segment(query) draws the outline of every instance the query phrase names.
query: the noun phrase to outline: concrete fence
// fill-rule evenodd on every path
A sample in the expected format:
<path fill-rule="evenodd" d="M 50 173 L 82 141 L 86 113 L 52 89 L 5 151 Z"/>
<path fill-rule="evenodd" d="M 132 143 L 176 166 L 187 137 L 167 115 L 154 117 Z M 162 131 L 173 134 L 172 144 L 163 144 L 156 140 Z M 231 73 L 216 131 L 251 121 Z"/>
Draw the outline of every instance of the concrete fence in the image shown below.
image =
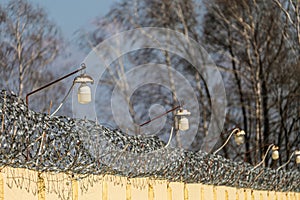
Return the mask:
<path fill-rule="evenodd" d="M 82 175 L 79 177 L 69 174 L 55 173 L 41 173 L 30 170 L 18 168 L 5 167 L 1 169 L 0 178 L 0 200 L 50 200 L 61 199 L 84 200 L 300 200 L 300 193 L 267 191 L 260 191 L 242 188 L 236 188 L 221 186 L 215 186 L 199 184 L 186 184 L 179 182 L 170 182 L 162 180 L 155 180 L 147 178 L 131 178 L 109 175 Z"/>

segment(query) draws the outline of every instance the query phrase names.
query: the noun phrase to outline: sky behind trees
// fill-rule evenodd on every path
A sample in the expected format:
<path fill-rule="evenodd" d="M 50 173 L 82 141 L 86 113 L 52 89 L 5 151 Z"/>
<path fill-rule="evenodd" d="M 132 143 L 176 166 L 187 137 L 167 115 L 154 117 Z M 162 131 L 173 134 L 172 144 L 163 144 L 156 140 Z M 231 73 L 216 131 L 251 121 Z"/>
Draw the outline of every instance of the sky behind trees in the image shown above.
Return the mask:
<path fill-rule="evenodd" d="M 88 27 L 95 18 L 100 15 L 101 16 L 105 15 L 109 10 L 109 9 L 114 3 L 119 0 L 94 0 L 82 1 L 78 0 L 74 1 L 64 0 L 44 0 L 40 1 L 36 0 L 29 0 L 33 3 L 38 4 L 45 9 L 51 19 L 53 19 L 60 27 L 65 37 L 70 40 L 75 32 L 82 27 Z"/>

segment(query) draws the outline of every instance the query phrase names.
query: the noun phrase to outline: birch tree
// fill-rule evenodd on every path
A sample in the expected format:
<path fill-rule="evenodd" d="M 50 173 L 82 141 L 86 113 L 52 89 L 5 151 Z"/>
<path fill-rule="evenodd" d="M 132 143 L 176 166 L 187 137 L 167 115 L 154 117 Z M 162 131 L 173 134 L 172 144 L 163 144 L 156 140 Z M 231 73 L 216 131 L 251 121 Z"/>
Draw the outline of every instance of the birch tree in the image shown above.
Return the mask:
<path fill-rule="evenodd" d="M 31 91 L 33 87 L 37 82 L 40 84 L 48 80 L 51 75 L 49 72 L 45 73 L 46 69 L 55 59 L 57 57 L 62 39 L 58 29 L 48 18 L 44 10 L 23 0 L 12 0 L 0 7 L 1 18 L 0 25 L 0 34 L 1 42 L 0 52 L 1 56 L 0 61 L 1 75 L 2 79 L 1 83 L 5 89 L 6 88 L 16 92 L 20 96 L 24 96 L 27 92 Z"/>
<path fill-rule="evenodd" d="M 228 91 L 231 104 L 230 110 L 229 123 L 238 124 L 247 131 L 245 149 L 246 155 L 245 160 L 256 164 L 266 152 L 267 146 L 272 143 L 279 145 L 281 149 L 285 151 L 282 156 L 286 161 L 291 152 L 288 149 L 294 148 L 291 142 L 296 137 L 298 128 L 296 128 L 294 121 L 298 121 L 296 112 L 292 116 L 282 115 L 289 110 L 297 108 L 293 103 L 298 94 L 299 86 L 294 75 L 299 64 L 299 54 L 295 54 L 295 43 L 294 37 L 287 37 L 287 33 L 291 32 L 291 26 L 287 24 L 287 18 L 283 17 L 278 6 L 264 1 L 260 2 L 254 1 L 221 1 L 217 0 L 213 2 L 208 2 L 207 13 L 205 17 L 204 32 L 207 45 L 214 54 L 218 61 L 219 68 L 227 73 L 227 81 L 232 83 Z M 285 102 L 285 108 L 276 107 L 275 105 L 281 104 Z M 289 124 L 289 128 L 284 128 L 285 124 Z M 278 132 L 278 127 L 282 127 L 282 131 Z M 283 102 L 279 103 L 278 100 L 283 98 Z M 275 93 L 275 89 L 281 91 Z M 284 129 L 289 130 L 284 133 Z M 267 160 L 265 164 L 270 164 Z"/>

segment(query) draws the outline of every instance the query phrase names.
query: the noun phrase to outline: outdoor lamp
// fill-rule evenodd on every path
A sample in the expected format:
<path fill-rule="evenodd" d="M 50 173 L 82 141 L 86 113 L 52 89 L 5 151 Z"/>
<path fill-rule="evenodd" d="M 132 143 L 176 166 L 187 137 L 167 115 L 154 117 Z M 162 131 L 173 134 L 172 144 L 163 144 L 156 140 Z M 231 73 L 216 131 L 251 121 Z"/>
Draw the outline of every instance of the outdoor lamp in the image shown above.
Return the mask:
<path fill-rule="evenodd" d="M 69 91 L 65 97 L 63 101 L 58 108 L 54 113 L 56 113 L 62 105 L 66 98 L 70 93 L 75 83 L 79 83 L 81 84 L 78 90 L 78 101 L 83 104 L 89 103 L 91 100 L 91 90 L 87 84 L 88 83 L 94 84 L 93 83 L 93 79 L 89 76 L 85 74 L 83 74 L 78 76 L 74 79 L 74 80 L 72 85 Z M 46 88 L 50 86 L 79 72 L 85 69 L 86 69 L 86 65 L 83 62 L 81 65 L 81 68 L 74 71 L 64 76 L 45 85 L 37 89 L 32 91 L 26 95 L 26 104 L 28 108 L 29 100 L 29 96 Z"/>
<path fill-rule="evenodd" d="M 296 150 L 295 153 L 296 159 L 296 163 L 299 164 L 300 164 L 300 151 L 298 150 Z"/>
<path fill-rule="evenodd" d="M 278 151 L 279 147 L 273 144 L 270 144 L 261 162 L 259 163 L 251 169 L 252 171 L 258 167 L 263 164 L 270 150 L 272 150 L 272 158 L 273 160 L 277 160 L 279 157 L 279 153 Z"/>
<path fill-rule="evenodd" d="M 238 146 L 244 143 L 245 131 L 238 128 L 234 128 L 231 132 L 224 144 L 213 153 L 214 155 L 220 151 L 221 149 L 225 147 L 225 146 L 229 141 L 233 134 L 234 134 L 234 139 L 236 143 Z"/>
<path fill-rule="evenodd" d="M 82 104 L 86 104 L 91 102 L 91 89 L 88 85 L 88 83 L 94 84 L 94 81 L 91 76 L 85 75 L 87 74 L 83 74 L 79 76 L 77 76 L 74 80 L 74 84 L 76 83 L 80 83 L 77 94 L 78 98 L 78 102 Z"/>
<path fill-rule="evenodd" d="M 240 130 L 234 135 L 234 139 L 236 143 L 238 146 L 244 143 L 245 139 L 245 131 L 244 130 Z"/>
<path fill-rule="evenodd" d="M 297 150 L 293 152 L 287 162 L 285 163 L 279 167 L 278 167 L 277 171 L 278 171 L 290 163 L 291 160 L 294 155 L 296 156 L 296 163 L 299 164 L 300 164 L 300 151 L 297 151 Z"/>
<path fill-rule="evenodd" d="M 191 113 L 188 111 L 184 109 L 179 109 L 175 115 L 177 118 L 177 120 L 175 120 L 179 123 L 176 124 L 176 128 L 179 130 L 185 131 L 189 129 L 189 121 L 187 117 L 188 115 L 189 117 Z"/>
<path fill-rule="evenodd" d="M 272 158 L 273 160 L 277 160 L 279 157 L 279 152 L 278 151 L 279 147 L 274 145 L 273 147 L 272 145 Z"/>

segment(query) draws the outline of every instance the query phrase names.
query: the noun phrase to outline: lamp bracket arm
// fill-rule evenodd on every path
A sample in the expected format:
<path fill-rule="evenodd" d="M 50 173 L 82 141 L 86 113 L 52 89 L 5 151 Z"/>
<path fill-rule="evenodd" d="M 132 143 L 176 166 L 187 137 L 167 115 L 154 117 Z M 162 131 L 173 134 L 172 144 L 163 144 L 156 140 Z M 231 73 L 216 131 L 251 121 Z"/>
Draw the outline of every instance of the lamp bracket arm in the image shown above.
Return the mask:
<path fill-rule="evenodd" d="M 47 84 L 37 89 L 32 91 L 26 95 L 26 104 L 28 107 L 28 104 L 29 96 L 46 88 L 62 80 L 79 72 L 80 71 L 84 70 L 86 67 L 86 66 L 83 62 L 81 65 L 81 68 L 78 69 L 62 77 Z"/>

